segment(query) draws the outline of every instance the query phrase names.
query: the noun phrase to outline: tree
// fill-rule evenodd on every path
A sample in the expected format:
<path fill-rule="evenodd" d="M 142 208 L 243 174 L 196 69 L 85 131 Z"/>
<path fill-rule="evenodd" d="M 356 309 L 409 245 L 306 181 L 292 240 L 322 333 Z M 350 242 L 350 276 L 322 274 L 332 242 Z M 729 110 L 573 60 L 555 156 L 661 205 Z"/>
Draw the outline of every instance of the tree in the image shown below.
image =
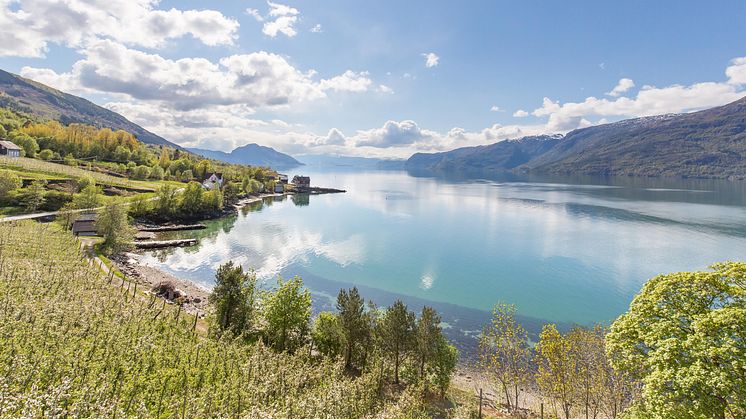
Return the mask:
<path fill-rule="evenodd" d="M 596 417 L 603 405 L 607 396 L 606 385 L 607 360 L 604 351 L 604 330 L 598 325 L 592 330 L 582 327 L 574 327 L 565 337 L 569 340 L 570 356 L 576 360 L 575 400 L 579 400 L 578 404 L 584 407 L 585 418 Z"/>
<path fill-rule="evenodd" d="M 425 366 L 431 362 L 437 354 L 438 346 L 442 336 L 442 332 L 440 326 L 441 318 L 433 308 L 427 306 L 423 306 L 421 314 L 416 326 L 416 349 L 419 365 L 419 372 L 421 381 L 425 378 Z"/>
<path fill-rule="evenodd" d="M 400 300 L 396 300 L 394 304 L 387 309 L 380 324 L 380 328 L 382 349 L 392 357 L 394 361 L 395 371 L 395 383 L 399 384 L 399 372 L 400 366 L 412 349 L 414 341 L 415 314 L 407 310 L 407 306 Z"/>
<path fill-rule="evenodd" d="M 345 335 L 340 323 L 340 318 L 336 315 L 330 312 L 325 311 L 320 313 L 315 319 L 313 329 L 311 334 L 314 345 L 324 356 L 335 357 L 339 355 L 345 342 Z"/>
<path fill-rule="evenodd" d="M 204 193 L 203 198 L 203 210 L 210 211 L 219 211 L 223 209 L 224 205 L 223 195 L 219 188 L 214 188 Z"/>
<path fill-rule="evenodd" d="M 441 397 L 444 397 L 449 385 L 458 360 L 458 351 L 454 346 L 449 344 L 445 338 L 441 334 L 437 341 L 436 351 L 432 362 L 431 367 L 436 385 L 440 391 Z"/>
<path fill-rule="evenodd" d="M 303 343 L 308 330 L 311 313 L 311 299 L 310 292 L 304 288 L 301 278 L 297 276 L 287 281 L 278 276 L 276 290 L 267 294 L 264 298 L 264 314 L 266 325 L 265 333 L 269 344 L 279 351 L 287 351 L 292 352 Z"/>
<path fill-rule="evenodd" d="M 132 200 L 129 209 L 130 214 L 134 217 L 140 217 L 145 215 L 150 212 L 151 206 L 148 199 L 142 194 L 137 194 Z"/>
<path fill-rule="evenodd" d="M 162 216 L 166 216 L 173 215 L 177 207 L 178 195 L 176 188 L 170 185 L 164 185 L 157 191 L 156 198 L 156 211 Z"/>
<path fill-rule="evenodd" d="M 83 188 L 80 193 L 76 194 L 73 199 L 73 202 L 76 208 L 81 209 L 92 209 L 101 206 L 102 200 L 101 189 L 94 184 L 90 184 Z"/>
<path fill-rule="evenodd" d="M 345 339 L 344 358 L 346 368 L 351 368 L 353 363 L 355 348 L 360 345 L 370 332 L 364 318 L 364 300 L 360 295 L 356 287 L 354 287 L 348 291 L 348 290 L 341 289 L 338 294 L 336 306 L 339 313 L 339 321 Z"/>
<path fill-rule="evenodd" d="M 148 166 L 142 165 L 138 165 L 133 171 L 133 177 L 136 179 L 142 180 L 146 179 L 150 176 L 151 172 L 151 170 Z"/>
<path fill-rule="evenodd" d="M 163 180 L 165 175 L 164 169 L 161 166 L 157 165 L 152 168 L 150 172 L 150 176 L 152 179 L 159 180 Z"/>
<path fill-rule="evenodd" d="M 53 151 L 48 149 L 41 150 L 38 155 L 40 159 L 45 160 L 49 160 L 53 158 Z"/>
<path fill-rule="evenodd" d="M 111 254 L 115 254 L 126 250 L 130 248 L 134 239 L 135 229 L 130 225 L 127 212 L 124 206 L 113 203 L 109 203 L 98 211 L 95 226 L 98 234 L 102 236 L 104 240 L 102 245 L 106 253 Z"/>
<path fill-rule="evenodd" d="M 32 212 L 36 210 L 44 203 L 45 183 L 42 181 L 34 181 L 28 187 L 21 189 L 19 199 L 26 211 Z"/>
<path fill-rule="evenodd" d="M 746 306 L 746 263 L 727 262 L 714 265 L 711 272 L 684 272 L 658 276 L 648 281 L 630 305 L 629 311 L 615 320 L 606 339 L 606 351 L 614 368 L 628 373 L 642 381 L 642 397 L 632 407 L 633 415 L 655 417 L 746 417 Z"/>
<path fill-rule="evenodd" d="M 203 207 L 203 200 L 204 190 L 201 184 L 194 182 L 189 182 L 183 192 L 180 209 L 183 214 L 192 215 L 200 213 Z"/>
<path fill-rule="evenodd" d="M 555 400 L 560 406 L 566 419 L 569 419 L 574 401 L 576 381 L 577 360 L 572 356 L 570 341 L 561 335 L 554 324 L 547 324 L 541 330 L 539 342 L 536 346 L 536 362 L 538 366 L 537 377 L 537 382 L 542 393 Z"/>
<path fill-rule="evenodd" d="M 230 204 L 234 204 L 238 201 L 241 190 L 240 185 L 235 182 L 226 182 L 226 183 L 223 189 L 223 195 L 225 203 Z"/>
<path fill-rule="evenodd" d="M 0 170 L 0 199 L 4 200 L 7 198 L 9 193 L 21 187 L 22 183 L 21 179 L 14 173 L 6 170 Z"/>
<path fill-rule="evenodd" d="M 32 137 L 26 134 L 22 133 L 14 133 L 11 138 L 14 143 L 23 149 L 24 157 L 34 158 L 39 150 L 39 146 L 36 140 Z"/>
<path fill-rule="evenodd" d="M 508 409 L 518 408 L 520 387 L 528 381 L 529 375 L 529 364 L 530 356 L 527 332 L 515 319 L 516 309 L 514 305 L 499 303 L 493 308 L 492 320 L 490 325 L 484 329 L 480 337 L 480 360 L 483 368 L 493 376 L 504 393 Z"/>
<path fill-rule="evenodd" d="M 245 193 L 250 194 L 254 194 L 258 193 L 262 191 L 263 187 L 262 183 L 255 179 L 251 178 L 246 178 L 243 183 L 243 188 Z"/>
<path fill-rule="evenodd" d="M 189 182 L 193 180 L 193 178 L 194 178 L 191 170 L 186 170 L 182 171 L 179 177 L 179 179 L 183 182 Z"/>
<path fill-rule="evenodd" d="M 249 336 L 252 332 L 256 308 L 256 276 L 254 272 L 244 272 L 241 266 L 229 261 L 218 268 L 216 275 L 216 284 L 208 300 L 215 310 L 215 326 L 219 335 L 226 331 L 230 331 L 235 335 Z"/>

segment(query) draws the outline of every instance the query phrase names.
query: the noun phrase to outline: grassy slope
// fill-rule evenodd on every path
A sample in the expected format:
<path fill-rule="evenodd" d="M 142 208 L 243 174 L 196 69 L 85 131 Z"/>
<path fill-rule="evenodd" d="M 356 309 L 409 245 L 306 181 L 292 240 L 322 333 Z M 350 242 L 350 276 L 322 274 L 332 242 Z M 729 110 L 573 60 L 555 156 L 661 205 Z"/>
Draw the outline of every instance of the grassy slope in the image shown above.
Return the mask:
<path fill-rule="evenodd" d="M 353 380 L 346 378 L 338 364 L 312 361 L 302 356 L 275 354 L 259 345 L 248 346 L 235 342 L 210 340 L 191 332 L 192 317 L 177 314 L 176 309 L 146 296 L 110 286 L 101 272 L 87 264 L 72 236 L 50 225 L 25 222 L 0 224 L 0 416 L 33 416 L 50 415 L 102 416 L 123 415 L 146 416 L 246 416 L 345 417 L 375 414 L 375 376 L 369 375 Z"/>

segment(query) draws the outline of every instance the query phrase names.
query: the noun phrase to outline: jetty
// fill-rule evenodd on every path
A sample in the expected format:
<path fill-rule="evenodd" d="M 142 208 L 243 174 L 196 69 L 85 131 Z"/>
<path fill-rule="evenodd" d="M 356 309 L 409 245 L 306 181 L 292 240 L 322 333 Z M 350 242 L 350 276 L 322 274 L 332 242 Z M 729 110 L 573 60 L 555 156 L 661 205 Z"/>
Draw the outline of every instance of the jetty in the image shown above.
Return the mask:
<path fill-rule="evenodd" d="M 145 226 L 138 228 L 139 231 L 146 232 L 161 232 L 172 231 L 195 230 L 204 229 L 208 227 L 204 224 L 199 223 L 197 224 L 171 225 Z"/>
<path fill-rule="evenodd" d="M 178 247 L 189 246 L 197 244 L 198 240 L 193 238 L 188 239 L 178 239 L 174 240 L 154 241 L 138 241 L 134 243 L 134 246 L 139 249 L 152 249 L 172 247 Z"/>

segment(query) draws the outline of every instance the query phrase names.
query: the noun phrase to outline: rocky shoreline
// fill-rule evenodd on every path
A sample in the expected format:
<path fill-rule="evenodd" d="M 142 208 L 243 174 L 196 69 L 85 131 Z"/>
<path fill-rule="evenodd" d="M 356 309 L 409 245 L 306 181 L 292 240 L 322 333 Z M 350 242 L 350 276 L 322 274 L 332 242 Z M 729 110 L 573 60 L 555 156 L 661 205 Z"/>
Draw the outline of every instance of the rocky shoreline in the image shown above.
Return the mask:
<path fill-rule="evenodd" d="M 139 260 L 141 256 L 133 253 L 127 253 L 110 259 L 126 277 L 148 287 L 150 293 L 162 298 L 171 304 L 181 304 L 184 311 L 193 315 L 203 318 L 209 313 L 208 299 L 210 294 L 209 290 L 191 281 L 182 279 L 156 268 L 142 264 Z"/>

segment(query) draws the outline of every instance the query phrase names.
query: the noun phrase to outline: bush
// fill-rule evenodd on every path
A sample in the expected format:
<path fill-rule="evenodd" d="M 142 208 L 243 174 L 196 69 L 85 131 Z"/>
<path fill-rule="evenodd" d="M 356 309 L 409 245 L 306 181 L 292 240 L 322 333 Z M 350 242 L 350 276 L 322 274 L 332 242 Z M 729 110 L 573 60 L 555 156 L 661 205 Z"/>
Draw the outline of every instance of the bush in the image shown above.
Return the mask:
<path fill-rule="evenodd" d="M 48 190 L 44 195 L 44 203 L 38 208 L 45 211 L 54 211 L 58 210 L 63 207 L 67 203 L 72 201 L 71 194 L 60 191 L 52 190 Z"/>
<path fill-rule="evenodd" d="M 39 158 L 43 160 L 51 160 L 53 157 L 54 153 L 52 150 L 48 149 L 45 149 L 38 153 Z"/>

